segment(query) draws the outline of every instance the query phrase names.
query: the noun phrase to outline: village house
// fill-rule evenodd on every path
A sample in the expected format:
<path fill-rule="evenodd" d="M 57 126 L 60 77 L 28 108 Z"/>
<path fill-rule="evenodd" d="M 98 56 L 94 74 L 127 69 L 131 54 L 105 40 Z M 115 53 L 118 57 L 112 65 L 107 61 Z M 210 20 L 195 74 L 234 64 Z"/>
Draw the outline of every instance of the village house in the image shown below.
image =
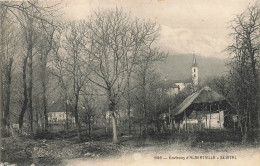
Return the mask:
<path fill-rule="evenodd" d="M 215 129 L 236 128 L 237 124 L 237 116 L 235 110 L 226 99 L 225 97 L 219 94 L 207 86 L 189 96 L 173 111 L 174 119 L 174 125 L 176 129 L 190 131 L 208 129 Z"/>
<path fill-rule="evenodd" d="M 65 103 L 60 100 L 59 101 L 53 102 L 52 103 L 48 109 L 48 123 L 50 127 L 50 128 L 57 129 L 64 129 L 66 124 L 66 107 Z M 68 104 L 67 103 L 68 111 L 68 118 L 69 126 L 75 126 L 75 119 L 72 112 L 73 108 Z"/>

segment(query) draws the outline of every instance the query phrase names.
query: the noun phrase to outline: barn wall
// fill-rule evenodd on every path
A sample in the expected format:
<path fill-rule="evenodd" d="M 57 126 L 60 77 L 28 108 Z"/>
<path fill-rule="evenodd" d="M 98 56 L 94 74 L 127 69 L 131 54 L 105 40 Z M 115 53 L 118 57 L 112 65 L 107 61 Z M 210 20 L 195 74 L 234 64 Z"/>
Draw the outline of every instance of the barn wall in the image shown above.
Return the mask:
<path fill-rule="evenodd" d="M 220 111 L 220 113 L 211 113 L 211 116 L 210 114 L 204 115 L 200 112 L 197 112 L 197 116 L 194 110 L 191 115 L 190 115 L 186 121 L 185 116 L 183 121 L 181 121 L 180 126 L 181 129 L 186 129 L 186 124 L 188 130 L 193 130 L 210 129 L 223 129 L 224 127 L 224 111 Z M 177 124 L 173 125 L 177 128 L 178 128 L 178 125 Z"/>
<path fill-rule="evenodd" d="M 207 125 L 205 126 L 208 126 L 205 128 L 210 128 L 210 127 L 215 129 L 219 129 L 224 128 L 224 111 L 221 111 L 219 115 L 219 113 L 212 113 L 211 116 L 211 121 L 209 120 L 210 118 L 210 114 L 207 114 Z M 203 120 L 203 124 L 204 122 L 206 125 L 206 119 L 205 117 Z"/>

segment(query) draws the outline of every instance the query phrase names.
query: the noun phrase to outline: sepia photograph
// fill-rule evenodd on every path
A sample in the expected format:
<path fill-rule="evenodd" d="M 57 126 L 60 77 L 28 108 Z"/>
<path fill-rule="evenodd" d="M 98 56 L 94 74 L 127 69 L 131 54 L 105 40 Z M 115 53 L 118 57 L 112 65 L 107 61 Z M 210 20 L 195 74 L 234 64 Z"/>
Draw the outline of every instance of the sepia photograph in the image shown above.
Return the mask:
<path fill-rule="evenodd" d="M 260 166 L 260 0 L 254 0 L 0 0 L 0 166 L 170 166 Z"/>

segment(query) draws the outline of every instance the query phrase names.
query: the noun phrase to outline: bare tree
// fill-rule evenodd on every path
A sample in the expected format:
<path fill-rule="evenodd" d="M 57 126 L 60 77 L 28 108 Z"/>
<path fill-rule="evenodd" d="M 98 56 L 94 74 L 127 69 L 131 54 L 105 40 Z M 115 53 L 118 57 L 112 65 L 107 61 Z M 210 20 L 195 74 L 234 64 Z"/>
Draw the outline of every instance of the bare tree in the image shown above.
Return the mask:
<path fill-rule="evenodd" d="M 243 136 L 243 143 L 247 141 L 248 134 L 252 135 L 252 134 L 256 132 L 259 127 L 259 77 L 259 73 L 256 71 L 259 70 L 259 64 L 260 60 L 259 55 L 260 51 L 259 47 L 260 25 L 260 12 L 259 5 L 255 4 L 247 9 L 246 11 L 236 17 L 231 23 L 230 27 L 232 31 L 231 35 L 233 38 L 234 43 L 227 48 L 231 55 L 233 55 L 230 65 L 231 65 L 231 75 L 233 79 L 235 94 L 235 99 L 238 110 L 240 128 Z"/>
<path fill-rule="evenodd" d="M 65 107 L 66 121 L 66 128 L 68 132 L 69 126 L 69 122 L 68 118 L 69 114 L 68 108 L 69 100 L 69 86 L 70 82 L 68 80 L 67 75 L 66 63 L 66 59 L 63 55 L 63 48 L 62 44 L 63 40 L 62 38 L 65 32 L 66 28 L 60 24 L 54 35 L 54 38 L 52 46 L 52 52 L 53 52 L 51 68 L 52 68 L 51 73 L 53 75 L 57 78 L 59 87 L 60 87 L 61 92 L 60 92 L 64 102 Z"/>
<path fill-rule="evenodd" d="M 3 25 L 4 25 L 3 23 L 6 16 L 6 11 L 1 4 L 0 9 L 0 19 L 1 17 L 0 22 L 1 20 L 0 24 L 1 26 L 0 28 L 1 32 L 0 47 L 1 47 L 0 54 L 0 120 L 1 122 L 0 127 L 1 125 L 0 134 L 0 145 L 2 148 L 2 130 L 3 122 L 2 124 L 3 120 L 3 98 L 2 91 L 3 93 L 2 74 L 2 61 L 4 53 L 4 43 L 3 45 L 4 39 L 4 32 L 2 24 Z M 2 151 L 0 148 L 0 161 L 2 161 Z"/>
<path fill-rule="evenodd" d="M 19 124 L 19 129 L 21 130 L 23 126 L 23 120 L 25 112 L 26 112 L 28 100 L 27 89 L 27 63 L 28 58 L 26 55 L 23 60 L 23 70 L 22 68 L 23 72 L 23 97 L 24 97 L 22 109 L 20 113 L 18 122 Z"/>
<path fill-rule="evenodd" d="M 41 34 L 39 38 L 40 38 L 37 48 L 39 55 L 40 77 L 42 88 L 43 103 L 44 115 L 44 121 L 45 126 L 44 127 L 46 131 L 48 128 L 48 123 L 47 104 L 47 93 L 48 75 L 48 67 L 47 65 L 48 61 L 48 57 L 49 57 L 52 50 L 53 46 L 54 35 L 56 28 L 53 24 L 43 24 L 41 27 L 42 30 L 39 32 L 37 32 Z"/>
<path fill-rule="evenodd" d="M 87 80 L 87 76 L 89 72 L 88 67 L 89 63 L 90 63 L 87 58 L 83 58 L 83 54 L 85 54 L 84 49 L 85 48 L 81 45 L 84 43 L 84 37 L 85 31 L 84 26 L 84 22 L 72 22 L 68 24 L 67 31 L 65 35 L 64 46 L 64 48 L 67 54 L 66 61 L 65 59 L 67 74 L 68 72 L 68 78 L 72 80 L 73 81 L 72 86 L 73 97 L 74 101 L 73 100 L 74 108 L 75 120 L 78 131 L 78 136 L 80 140 L 82 142 L 81 127 L 79 119 L 78 107 L 80 95 L 80 91 L 81 91 L 83 86 L 85 85 Z"/>
<path fill-rule="evenodd" d="M 3 121 L 7 131 L 8 136 L 9 135 L 10 121 L 10 108 L 11 96 L 12 88 L 11 90 L 12 80 L 12 76 L 14 59 L 16 58 L 17 50 L 18 39 L 14 37 L 19 35 L 17 31 L 13 30 L 15 29 L 14 25 L 10 22 L 6 24 L 9 26 L 8 31 L 6 31 L 5 38 L 5 44 L 4 42 L 5 48 L 5 53 L 3 57 L 3 73 L 4 77 L 3 81 L 4 87 L 4 121 Z"/>
<path fill-rule="evenodd" d="M 5 2 L 1 3 L 1 7 L 6 8 L 9 13 L 15 16 L 16 20 L 19 24 L 23 32 L 26 45 L 24 45 L 26 49 L 26 55 L 23 61 L 23 66 L 24 98 L 24 102 L 19 118 L 19 125 L 22 129 L 23 122 L 23 118 L 28 105 L 30 116 L 30 127 L 32 132 L 33 128 L 32 126 L 33 116 L 32 97 L 33 81 L 32 76 L 33 78 L 33 67 L 32 63 L 33 57 L 33 50 L 35 46 L 35 41 L 37 32 L 35 31 L 39 28 L 39 24 L 43 22 L 47 24 L 51 24 L 45 18 L 45 17 L 53 14 L 56 9 L 53 8 L 57 5 L 51 6 L 47 5 L 38 1 L 23 1 L 19 2 Z M 26 84 L 28 79 L 28 85 Z M 27 69 L 28 71 L 28 76 L 27 73 Z M 28 64 L 28 69 L 27 67 Z"/>
<path fill-rule="evenodd" d="M 231 84 L 230 77 L 229 75 L 225 75 L 227 76 L 222 76 L 210 78 L 207 79 L 204 84 L 209 86 L 224 96 L 228 99 L 230 99 L 231 91 L 231 87 L 230 89 Z"/>
<path fill-rule="evenodd" d="M 7 9 L 5 7 L 1 6 L 0 7 L 1 17 L 0 21 L 1 25 L 0 29 L 1 31 L 0 38 L 1 36 L 0 43 L 1 48 L 0 57 L 0 88 L 1 88 L 0 91 L 0 114 L 1 128 L 0 132 L 2 135 L 2 129 L 4 125 L 3 120 L 3 105 L 4 101 L 3 96 L 3 77 L 2 73 L 3 67 L 3 60 L 5 53 L 5 40 L 6 26 L 5 28 L 7 13 Z M 0 141 L 1 143 L 1 139 Z"/>
<path fill-rule="evenodd" d="M 158 33 L 160 29 L 155 23 L 152 23 L 148 21 L 139 20 L 135 20 L 132 27 L 131 28 L 133 36 L 133 42 L 132 51 L 130 55 L 126 56 L 126 61 L 125 65 L 127 76 L 127 81 L 126 94 L 125 96 L 127 104 L 128 126 L 129 134 L 131 134 L 131 106 L 132 108 L 131 99 L 131 91 L 134 89 L 132 84 L 133 84 L 131 80 L 133 72 L 137 70 L 134 69 L 139 65 L 142 60 L 142 50 L 148 47 L 152 48 L 152 44 L 154 44 L 158 36 Z"/>
<path fill-rule="evenodd" d="M 27 61 L 28 65 L 28 74 L 26 77 L 28 76 L 28 84 L 26 87 L 28 86 L 28 98 L 29 118 L 29 125 L 31 134 L 33 134 L 33 107 L 32 103 L 33 83 L 33 63 L 34 49 L 37 38 L 36 32 L 37 26 L 37 20 L 35 20 L 35 18 L 31 16 L 35 11 L 35 10 L 32 5 L 28 7 L 32 9 L 28 12 L 30 12 L 30 16 L 28 13 L 24 12 L 20 12 L 21 19 L 20 24 L 23 31 L 23 35 L 25 40 L 26 54 L 25 60 L 24 61 L 24 65 L 26 65 L 27 65 L 25 61 Z M 24 71 L 25 73 L 23 74 L 26 74 L 26 67 L 24 66 L 25 70 Z M 23 82 L 26 83 L 26 82 L 27 81 Z M 25 107 L 24 105 L 23 108 Z"/>
<path fill-rule="evenodd" d="M 84 121 L 86 121 L 88 125 L 88 134 L 90 138 L 91 136 L 91 122 L 96 114 L 97 104 L 97 102 L 93 95 L 86 94 L 82 94 L 83 98 L 82 103 L 84 113 L 82 114 L 86 115 L 82 117 L 84 117 Z"/>
<path fill-rule="evenodd" d="M 3 25 L 7 14 L 11 17 L 15 18 L 16 23 L 20 23 L 21 27 L 25 24 L 24 20 L 25 16 L 31 17 L 27 21 L 28 24 L 33 19 L 43 21 L 45 20 L 44 17 L 47 14 L 51 14 L 47 11 L 53 11 L 53 6 L 48 6 L 40 5 L 39 1 L 34 0 L 32 1 L 6 1 L 0 2 L 0 21 L 1 19 L 0 27 L 1 31 L 0 48 L 0 102 L 0 121 L 3 122 L 2 118 L 3 112 L 3 96 L 2 98 L 3 90 L 2 78 L 3 70 L 2 61 L 5 54 L 3 41 L 4 37 Z M 23 61 L 23 71 L 24 93 L 24 103 L 19 118 L 19 125 L 22 129 L 24 115 L 26 111 L 29 100 L 29 107 L 31 113 L 32 111 L 32 90 L 31 92 L 32 86 L 32 81 L 29 81 L 29 86 L 27 86 L 27 79 L 32 80 L 32 58 L 31 50 L 30 46 L 27 42 L 27 54 Z M 9 111 L 11 103 L 10 97 L 11 97 L 9 92 L 12 90 L 11 85 L 12 81 L 11 72 L 14 60 L 17 60 L 10 56 L 10 49 L 6 59 L 10 59 L 5 72 L 7 86 L 5 86 L 6 93 L 5 112 L 7 125 L 9 125 Z M 28 60 L 29 62 L 29 78 L 27 75 L 27 70 Z M 27 33 L 28 41 L 32 41 L 29 33 Z M 2 133 L 2 123 L 1 125 L 1 129 L 0 133 Z M 2 137 L 0 134 L 0 144 Z M 32 121 L 32 116 L 30 117 L 31 121 Z M 35 9 L 33 13 L 32 9 Z M 21 54 L 23 51 L 21 49 Z M 32 130 L 32 124 L 31 127 Z M 24 33 L 25 35 L 25 30 Z M 28 90 L 28 95 L 27 93 Z M 0 155 L 1 158 L 1 153 Z M 1 152 L 1 148 L 0 151 Z"/>
<path fill-rule="evenodd" d="M 132 70 L 136 62 L 136 56 L 142 56 L 140 53 L 142 49 L 146 44 L 150 43 L 157 34 L 159 29 L 157 25 L 146 21 L 133 20 L 130 16 L 119 9 L 113 10 L 96 11 L 90 18 L 86 25 L 87 30 L 86 37 L 87 43 L 85 46 L 86 51 L 91 58 L 93 63 L 91 68 L 93 72 L 89 78 L 90 81 L 105 90 L 109 104 L 109 109 L 112 121 L 113 131 L 113 142 L 117 142 L 116 116 L 115 115 L 116 107 L 122 96 L 124 96 L 130 81 L 129 77 L 131 76 Z"/>
<path fill-rule="evenodd" d="M 140 57 L 139 56 L 139 61 L 138 66 L 136 70 L 137 79 L 139 83 L 139 85 L 141 92 L 141 96 L 138 96 L 141 102 L 143 112 L 144 126 L 144 135 L 148 134 L 147 133 L 147 129 L 148 101 L 147 97 L 148 95 L 148 86 L 151 82 L 150 80 L 149 82 L 149 77 L 154 71 L 154 66 L 155 62 L 161 61 L 165 59 L 167 55 L 163 52 L 161 52 L 156 48 L 151 48 L 151 44 L 154 44 L 151 42 L 149 46 L 148 44 L 148 47 L 143 49 L 143 51 Z M 155 37 L 154 40 L 156 39 Z"/>
<path fill-rule="evenodd" d="M 116 11 L 100 11 L 95 13 L 87 24 L 88 33 L 86 37 L 90 45 L 85 47 L 88 53 L 93 59 L 92 69 L 93 73 L 89 80 L 100 87 L 102 87 L 106 92 L 109 103 L 109 109 L 112 120 L 113 132 L 113 142 L 117 142 L 117 136 L 116 121 L 115 116 L 116 106 L 125 89 L 126 81 L 125 58 L 132 44 L 130 30 L 128 26 L 130 26 L 129 21 L 130 21 L 129 16 L 125 14 L 117 9 Z"/>

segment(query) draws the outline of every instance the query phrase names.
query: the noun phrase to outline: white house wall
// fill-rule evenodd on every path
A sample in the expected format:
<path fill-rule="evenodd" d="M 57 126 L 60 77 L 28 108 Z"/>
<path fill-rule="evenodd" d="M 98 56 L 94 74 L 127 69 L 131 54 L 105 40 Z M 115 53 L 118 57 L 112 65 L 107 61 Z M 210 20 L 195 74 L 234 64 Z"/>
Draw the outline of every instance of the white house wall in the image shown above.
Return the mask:
<path fill-rule="evenodd" d="M 210 129 L 208 128 L 215 129 L 219 129 L 224 128 L 224 111 L 220 111 L 220 113 L 215 113 L 207 114 L 207 119 L 206 116 L 202 117 L 200 121 L 201 121 L 202 124 L 204 124 L 205 128 Z M 187 121 L 184 117 L 184 119 L 180 124 L 180 128 L 183 128 L 184 129 L 186 125 L 185 126 L 186 122 L 188 124 L 198 124 L 199 122 L 199 120 L 195 118 L 191 119 L 188 118 Z"/>
<path fill-rule="evenodd" d="M 185 87 L 185 83 L 175 83 L 178 87 L 179 85 L 179 90 L 182 91 Z"/>
<path fill-rule="evenodd" d="M 207 116 L 207 125 L 204 127 L 209 128 L 216 128 L 214 129 L 224 128 L 224 111 L 219 112 L 221 113 L 213 113 L 210 115 L 209 113 Z M 203 120 L 203 123 L 206 124 L 206 116 Z"/>
<path fill-rule="evenodd" d="M 48 120 L 49 122 L 54 124 L 58 122 L 63 122 L 65 125 L 66 117 L 66 113 L 64 112 L 49 112 L 48 115 Z M 68 116 L 68 119 L 73 123 L 75 123 L 75 118 L 73 117 Z"/>

